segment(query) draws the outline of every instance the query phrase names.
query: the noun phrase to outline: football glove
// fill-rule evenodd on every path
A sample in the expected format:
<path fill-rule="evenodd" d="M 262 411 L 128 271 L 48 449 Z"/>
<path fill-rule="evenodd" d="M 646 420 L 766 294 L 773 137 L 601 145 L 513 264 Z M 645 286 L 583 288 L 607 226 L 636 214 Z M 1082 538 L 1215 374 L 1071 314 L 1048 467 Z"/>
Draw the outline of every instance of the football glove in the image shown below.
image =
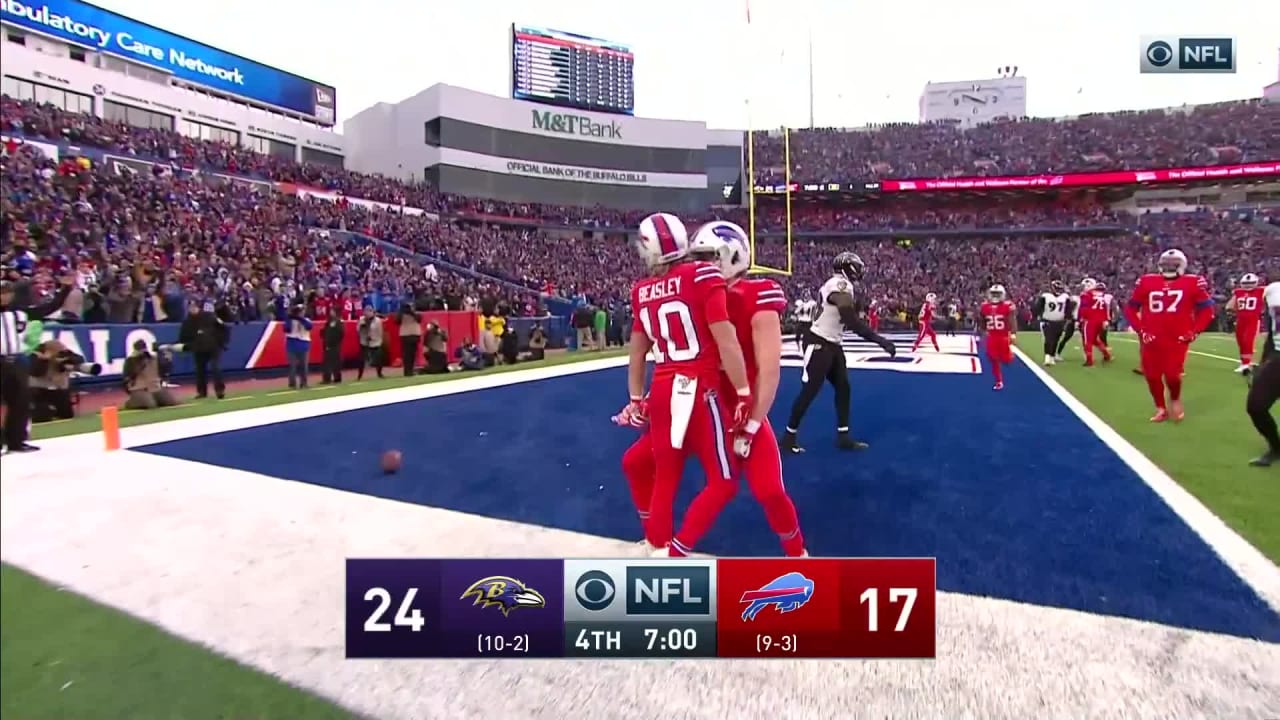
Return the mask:
<path fill-rule="evenodd" d="M 733 429 L 738 430 L 744 428 L 748 421 L 753 407 L 751 392 L 750 388 L 737 388 L 737 395 L 733 418 Z"/>
<path fill-rule="evenodd" d="M 733 445 L 733 452 L 739 457 L 745 459 L 749 456 L 754 438 L 761 426 L 761 422 L 754 420 L 748 420 L 742 428 L 737 433 L 734 438 Z"/>
<path fill-rule="evenodd" d="M 648 423 L 647 412 L 647 398 L 642 398 L 637 400 L 633 399 L 616 415 L 612 419 L 614 423 L 620 426 L 629 427 L 640 429 L 646 428 Z"/>
<path fill-rule="evenodd" d="M 1140 332 L 1140 343 L 1144 345 L 1150 344 L 1155 341 L 1155 335 L 1151 333 L 1147 332 Z"/>
<path fill-rule="evenodd" d="M 1184 344 L 1191 344 L 1196 338 L 1196 334 L 1192 332 L 1182 334 L 1178 337 L 1178 341 Z"/>

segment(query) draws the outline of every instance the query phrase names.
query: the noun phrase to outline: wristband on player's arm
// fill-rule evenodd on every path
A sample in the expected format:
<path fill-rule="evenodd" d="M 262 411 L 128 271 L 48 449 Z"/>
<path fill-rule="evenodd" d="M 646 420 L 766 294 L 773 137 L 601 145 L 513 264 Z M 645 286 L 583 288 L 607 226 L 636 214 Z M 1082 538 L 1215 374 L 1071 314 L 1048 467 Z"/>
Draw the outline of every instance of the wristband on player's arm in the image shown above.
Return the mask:
<path fill-rule="evenodd" d="M 743 427 L 743 432 L 746 434 L 753 435 L 757 433 L 763 424 L 759 420 L 751 419 L 746 422 Z"/>

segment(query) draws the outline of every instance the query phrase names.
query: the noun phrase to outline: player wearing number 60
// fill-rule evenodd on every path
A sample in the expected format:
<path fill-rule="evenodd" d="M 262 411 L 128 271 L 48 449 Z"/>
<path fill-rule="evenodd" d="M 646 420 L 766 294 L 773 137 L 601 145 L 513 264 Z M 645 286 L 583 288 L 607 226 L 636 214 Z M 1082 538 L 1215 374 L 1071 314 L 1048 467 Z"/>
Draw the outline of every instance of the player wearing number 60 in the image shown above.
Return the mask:
<path fill-rule="evenodd" d="M 1016 307 L 1006 296 L 1004 285 L 994 284 L 988 291 L 986 300 L 980 307 L 978 331 L 983 337 L 983 342 L 995 379 L 994 390 L 998 391 L 1003 389 L 1003 366 L 1012 363 L 1013 357 L 1012 348 L 1016 341 Z"/>
<path fill-rule="evenodd" d="M 1170 249 L 1160 255 L 1157 264 L 1159 273 L 1142 275 L 1138 280 L 1125 311 L 1129 324 L 1141 337 L 1140 357 L 1143 372 L 1156 408 L 1152 422 L 1163 422 L 1171 417 L 1175 421 L 1181 421 L 1185 415 L 1181 399 L 1183 371 L 1190 344 L 1213 321 L 1214 309 L 1205 278 L 1187 273 L 1188 260 L 1180 250 Z M 1166 406 L 1165 391 L 1167 384 L 1169 400 Z"/>
<path fill-rule="evenodd" d="M 634 323 L 630 344 L 628 383 L 630 401 L 622 415 L 632 418 L 647 416 L 655 470 L 653 488 L 648 502 L 636 497 L 648 543 L 664 556 L 673 535 L 674 502 L 687 455 L 697 455 L 710 481 L 728 482 L 733 475 L 727 444 L 730 433 L 746 422 L 753 406 L 741 348 L 727 310 L 726 278 L 716 265 L 689 259 L 689 236 L 683 223 L 673 215 L 658 213 L 645 218 L 640 225 L 636 246 L 651 275 L 636 282 L 630 294 Z M 735 389 L 735 396 L 727 402 L 718 393 L 721 366 Z M 646 363 L 651 351 L 655 367 L 647 401 L 645 390 Z"/>

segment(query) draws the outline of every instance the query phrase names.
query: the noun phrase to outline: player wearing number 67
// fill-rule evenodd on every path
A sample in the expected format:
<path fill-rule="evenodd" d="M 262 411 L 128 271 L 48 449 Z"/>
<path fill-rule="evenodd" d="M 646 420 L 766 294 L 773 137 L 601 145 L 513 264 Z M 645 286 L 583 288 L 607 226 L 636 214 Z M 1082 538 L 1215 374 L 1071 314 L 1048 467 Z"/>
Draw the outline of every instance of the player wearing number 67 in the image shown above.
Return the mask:
<path fill-rule="evenodd" d="M 1181 397 L 1183 372 L 1190 343 L 1213 321 L 1214 309 L 1205 278 L 1186 272 L 1188 264 L 1186 256 L 1180 250 L 1170 249 L 1160 255 L 1157 263 L 1158 273 L 1144 275 L 1138 279 L 1125 311 L 1129 323 L 1141 339 L 1140 356 L 1142 370 L 1156 407 L 1152 422 L 1163 422 L 1171 417 L 1179 422 L 1185 417 Z M 1166 406 L 1165 393 L 1167 384 L 1169 401 Z"/>
<path fill-rule="evenodd" d="M 631 337 L 628 379 L 629 403 L 624 415 L 647 414 L 654 466 L 654 484 L 647 508 L 637 507 L 645 524 L 646 541 L 655 548 L 666 549 L 674 534 L 674 501 L 687 456 L 696 454 L 709 481 L 728 482 L 733 476 L 728 445 L 729 434 L 746 423 L 753 406 L 742 351 L 728 314 L 725 276 L 715 264 L 690 260 L 688 231 L 675 215 L 656 213 L 641 221 L 636 246 L 651 275 L 637 281 L 630 292 L 634 323 Z M 719 394 L 721 366 L 736 394 L 727 401 Z M 645 382 L 647 359 L 651 353 L 654 361 L 653 376 L 646 401 Z"/>
<path fill-rule="evenodd" d="M 1014 303 L 1007 299 L 1004 286 L 996 283 L 988 290 L 987 299 L 980 307 L 978 331 L 983 338 L 986 354 L 990 362 L 995 381 L 993 389 L 998 391 L 1003 389 L 1003 366 L 1012 363 L 1013 357 L 1012 347 L 1016 341 L 1016 309 Z"/>

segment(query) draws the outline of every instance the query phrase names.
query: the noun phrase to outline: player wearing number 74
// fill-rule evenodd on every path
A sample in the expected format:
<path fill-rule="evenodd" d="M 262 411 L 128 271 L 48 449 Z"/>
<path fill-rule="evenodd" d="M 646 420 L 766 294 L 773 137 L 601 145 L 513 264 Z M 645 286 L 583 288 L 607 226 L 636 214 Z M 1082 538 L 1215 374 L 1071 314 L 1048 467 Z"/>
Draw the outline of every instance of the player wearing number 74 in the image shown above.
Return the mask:
<path fill-rule="evenodd" d="M 646 541 L 662 553 L 674 537 L 674 502 L 687 457 L 696 454 L 708 478 L 728 483 L 733 476 L 727 439 L 748 420 L 753 405 L 742 350 L 727 311 L 726 277 L 716 264 L 689 260 L 689 233 L 676 216 L 658 212 L 641 221 L 636 246 L 651 275 L 635 282 L 631 294 L 634 323 L 631 339 L 628 378 L 629 404 L 622 414 L 630 418 L 647 416 L 654 463 L 654 484 L 647 508 L 637 507 L 645 524 Z M 726 401 L 718 391 L 721 366 L 737 395 Z M 649 354 L 654 358 L 653 377 L 646 401 L 645 379 Z"/>
<path fill-rule="evenodd" d="M 1175 248 L 1160 254 L 1157 264 L 1159 273 L 1144 275 L 1138 279 L 1125 312 L 1129 324 L 1140 337 L 1140 357 L 1143 374 L 1156 407 L 1152 422 L 1163 422 L 1171 417 L 1175 421 L 1181 421 L 1185 414 L 1181 399 L 1183 371 L 1190 344 L 1213 321 L 1214 309 L 1205 278 L 1186 272 L 1188 264 L 1185 254 Z M 1165 398 L 1165 385 L 1168 389 L 1168 404 Z"/>

